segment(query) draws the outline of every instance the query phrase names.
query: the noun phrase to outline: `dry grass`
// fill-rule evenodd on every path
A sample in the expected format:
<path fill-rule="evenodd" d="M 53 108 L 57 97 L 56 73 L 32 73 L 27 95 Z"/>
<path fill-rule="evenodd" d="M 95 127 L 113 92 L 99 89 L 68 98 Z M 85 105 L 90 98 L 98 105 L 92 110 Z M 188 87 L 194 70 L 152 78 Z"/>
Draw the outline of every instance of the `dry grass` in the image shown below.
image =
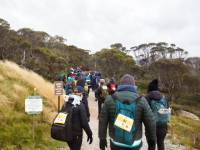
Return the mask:
<path fill-rule="evenodd" d="M 36 88 L 38 93 L 46 98 L 46 99 L 51 100 L 54 98 L 53 93 L 53 84 L 52 84 L 37 74 L 29 70 L 20 68 L 18 65 L 12 62 L 7 61 L 3 62 L 1 60 L 0 64 L 3 68 L 5 76 L 10 77 L 8 78 L 13 78 L 22 80 L 28 83 L 32 86 Z M 20 86 L 16 87 L 19 88 L 19 87 Z"/>
<path fill-rule="evenodd" d="M 182 117 L 174 116 L 173 115 L 171 122 L 170 121 L 169 131 L 172 137 L 172 142 L 176 143 L 180 143 L 188 148 L 185 149 L 189 149 L 189 147 L 191 147 L 195 148 L 200 149 L 200 121 L 198 121 Z"/>
<path fill-rule="evenodd" d="M 4 78 L 1 74 L 0 76 L 0 81 L 3 81 L 4 79 Z"/>
<path fill-rule="evenodd" d="M 35 121 L 37 121 L 36 135 L 38 140 L 36 141 L 38 149 L 51 149 L 49 148 L 55 149 L 63 145 L 63 144 L 53 140 L 50 136 L 50 125 L 52 122 L 53 116 L 55 116 L 56 109 L 56 100 L 52 101 L 55 97 L 53 95 L 53 84 L 47 81 L 37 74 L 29 70 L 22 68 L 20 68 L 17 64 L 7 61 L 4 62 L 0 61 L 0 131 L 1 129 L 0 136 L 0 147 L 4 149 L 20 149 L 19 144 L 23 149 L 27 149 L 33 144 L 31 132 L 29 132 L 32 126 L 31 116 L 28 116 L 24 111 L 24 101 L 27 96 L 34 94 L 34 88 L 36 88 L 36 94 L 43 97 L 43 113 L 39 115 L 35 116 Z"/>
<path fill-rule="evenodd" d="M 0 107 L 5 107 L 10 104 L 13 102 L 9 101 L 9 98 L 1 93 L 0 94 Z"/>

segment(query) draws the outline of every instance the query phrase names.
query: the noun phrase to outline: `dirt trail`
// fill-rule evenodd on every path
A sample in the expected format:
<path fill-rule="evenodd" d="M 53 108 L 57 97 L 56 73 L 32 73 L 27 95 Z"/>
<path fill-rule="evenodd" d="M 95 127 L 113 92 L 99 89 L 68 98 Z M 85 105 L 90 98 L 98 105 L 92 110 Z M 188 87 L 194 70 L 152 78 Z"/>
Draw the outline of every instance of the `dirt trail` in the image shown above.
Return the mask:
<path fill-rule="evenodd" d="M 85 133 L 84 132 L 84 137 L 83 141 L 82 150 L 99 150 L 99 146 L 98 131 L 98 121 L 97 117 L 98 111 L 97 102 L 95 100 L 94 93 L 92 92 L 90 92 L 90 95 L 88 100 L 89 104 L 91 117 L 90 118 L 90 126 L 92 130 L 93 134 L 93 139 L 94 139 L 92 144 L 90 146 L 87 142 L 87 137 Z M 169 142 L 171 141 L 166 140 L 165 142 L 166 144 L 166 149 L 169 150 L 184 150 L 184 147 L 179 145 L 173 145 Z M 141 150 L 147 150 L 148 148 L 145 137 L 143 134 L 143 148 L 142 146 Z M 109 146 L 107 149 L 108 150 L 110 150 Z M 108 143 L 109 145 L 109 140 Z"/>

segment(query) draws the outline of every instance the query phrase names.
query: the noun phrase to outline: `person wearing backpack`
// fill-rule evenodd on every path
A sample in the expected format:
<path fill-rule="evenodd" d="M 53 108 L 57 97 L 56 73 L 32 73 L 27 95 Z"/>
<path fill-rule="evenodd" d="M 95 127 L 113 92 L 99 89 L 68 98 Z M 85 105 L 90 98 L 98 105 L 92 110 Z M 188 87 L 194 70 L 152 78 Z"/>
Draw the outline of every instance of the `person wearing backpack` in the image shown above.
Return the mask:
<path fill-rule="evenodd" d="M 83 94 L 81 94 L 82 96 L 82 101 L 81 101 L 84 105 L 86 110 L 87 118 L 89 119 L 87 119 L 89 123 L 90 119 L 90 114 L 88 102 L 88 95 L 87 91 L 84 90 L 84 86 L 85 88 L 84 84 L 80 84 L 85 81 L 83 80 L 85 79 L 81 79 L 77 81 L 77 85 L 75 91 L 75 92 L 80 91 L 78 92 Z"/>
<path fill-rule="evenodd" d="M 96 91 L 95 92 L 95 98 L 97 99 L 98 103 L 98 117 L 101 111 L 101 109 L 106 97 L 108 94 L 108 90 L 106 84 L 105 85 L 105 80 L 104 79 L 100 79 L 100 84 Z"/>
<path fill-rule="evenodd" d="M 117 89 L 117 85 L 114 80 L 114 78 L 111 78 L 109 83 L 107 84 L 108 90 L 109 95 L 110 95 L 114 94 Z"/>
<path fill-rule="evenodd" d="M 68 141 L 67 140 L 68 145 L 70 148 L 70 150 L 79 150 L 81 149 L 83 134 L 83 129 L 86 133 L 88 138 L 87 137 L 87 141 L 91 144 L 93 140 L 92 133 L 92 132 L 89 125 L 88 121 L 87 114 L 84 104 L 81 102 L 82 98 L 82 88 L 77 88 L 75 93 L 74 94 L 76 95 L 70 95 L 69 98 L 68 103 L 67 101 L 63 109 L 64 110 L 70 105 L 72 108 L 72 117 L 71 121 L 72 133 L 72 140 Z"/>
<path fill-rule="evenodd" d="M 146 97 L 155 117 L 156 117 L 156 127 L 157 145 L 157 149 L 160 150 L 165 150 L 164 144 L 164 140 L 166 136 L 167 132 L 167 124 L 169 121 L 170 116 L 171 112 L 170 108 L 169 107 L 168 103 L 166 99 L 160 92 L 158 86 L 158 81 L 159 80 L 155 79 L 151 81 L 148 86 L 148 92 Z"/>
<path fill-rule="evenodd" d="M 148 150 L 155 150 L 156 134 L 155 132 L 156 128 L 156 124 L 151 109 L 148 104 L 145 98 L 138 95 L 135 84 L 134 77 L 128 74 L 126 74 L 121 78 L 120 83 L 116 91 L 113 95 L 109 95 L 106 99 L 99 117 L 99 137 L 100 141 L 99 146 L 101 150 L 105 150 L 105 147 L 107 147 L 107 127 L 109 127 L 110 144 L 111 150 L 139 150 L 142 145 L 142 123 L 144 123 L 147 141 L 148 141 Z"/>

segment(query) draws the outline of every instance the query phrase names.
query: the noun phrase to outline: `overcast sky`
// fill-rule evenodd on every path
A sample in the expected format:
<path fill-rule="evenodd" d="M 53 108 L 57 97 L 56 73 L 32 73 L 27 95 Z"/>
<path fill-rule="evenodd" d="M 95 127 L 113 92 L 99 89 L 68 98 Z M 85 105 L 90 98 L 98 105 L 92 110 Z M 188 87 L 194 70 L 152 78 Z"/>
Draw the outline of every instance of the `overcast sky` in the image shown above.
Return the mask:
<path fill-rule="evenodd" d="M 113 43 L 119 42 L 128 48 L 147 42 L 158 42 L 162 41 L 166 42 L 173 43 L 189 52 L 190 56 L 200 56 L 200 0 L 0 0 L 0 17 L 6 20 L 10 23 L 12 28 L 17 29 L 25 27 L 28 27 L 33 29 L 47 32 L 52 35 L 60 35 L 66 38 L 68 43 L 75 45 L 78 47 L 95 51 L 108 47 Z"/>

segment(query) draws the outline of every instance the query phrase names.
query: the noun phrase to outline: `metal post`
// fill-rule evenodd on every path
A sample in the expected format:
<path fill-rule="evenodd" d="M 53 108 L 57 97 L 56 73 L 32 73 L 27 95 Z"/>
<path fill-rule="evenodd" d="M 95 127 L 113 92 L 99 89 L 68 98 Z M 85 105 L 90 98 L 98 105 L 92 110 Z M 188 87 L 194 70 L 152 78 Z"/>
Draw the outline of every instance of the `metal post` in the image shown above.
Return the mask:
<path fill-rule="evenodd" d="M 60 96 L 58 96 L 58 114 L 60 111 Z"/>
<path fill-rule="evenodd" d="M 32 115 L 32 132 L 33 144 L 33 148 L 35 148 L 35 128 L 34 125 L 35 127 L 34 122 L 34 115 Z"/>

